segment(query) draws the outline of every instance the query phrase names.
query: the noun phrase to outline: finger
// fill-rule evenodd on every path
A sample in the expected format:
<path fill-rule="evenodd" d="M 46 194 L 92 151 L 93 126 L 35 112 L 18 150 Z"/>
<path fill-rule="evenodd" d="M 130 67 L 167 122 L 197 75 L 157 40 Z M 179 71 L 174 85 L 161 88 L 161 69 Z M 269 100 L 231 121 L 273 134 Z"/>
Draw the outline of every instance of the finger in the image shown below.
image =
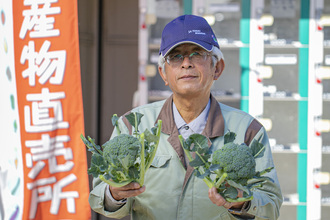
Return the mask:
<path fill-rule="evenodd" d="M 243 191 L 241 189 L 237 189 L 238 193 L 238 196 L 236 197 L 240 198 L 243 197 Z"/>
<path fill-rule="evenodd" d="M 136 196 L 144 192 L 145 190 L 145 186 L 144 186 L 142 187 L 141 187 L 137 189 L 128 190 L 122 191 L 118 191 L 117 194 L 119 197 L 123 199 L 123 198 L 127 198 Z"/>
<path fill-rule="evenodd" d="M 227 209 L 231 208 L 232 206 L 231 202 L 227 202 L 227 201 L 223 204 L 223 208 L 224 207 Z"/>
<path fill-rule="evenodd" d="M 113 198 L 117 200 L 119 200 L 131 197 L 137 196 L 144 192 L 145 190 L 145 186 L 135 189 L 136 188 L 131 189 L 127 189 L 123 190 L 122 189 L 121 187 L 116 189 L 111 189 L 110 192 Z"/>
<path fill-rule="evenodd" d="M 214 187 L 213 186 L 210 190 L 209 188 L 209 197 L 214 204 L 215 202 L 215 201 L 220 199 L 221 196 L 220 195 L 217 191 L 218 190 Z"/>
<path fill-rule="evenodd" d="M 131 183 L 127 185 L 122 187 L 115 187 L 109 186 L 109 189 L 111 194 L 114 199 L 119 200 L 126 198 L 137 196 L 145 191 L 145 186 L 141 187 L 139 184 L 135 183 Z"/>
<path fill-rule="evenodd" d="M 209 196 L 213 196 L 212 197 L 217 193 L 217 191 L 215 187 L 211 187 L 213 188 L 209 189 Z"/>
<path fill-rule="evenodd" d="M 214 187 L 212 187 L 209 191 L 209 197 L 212 203 L 213 203 L 218 206 L 223 206 L 226 201 L 217 191 L 218 190 Z"/>
<path fill-rule="evenodd" d="M 132 190 L 141 188 L 141 187 L 138 183 L 134 182 L 132 182 L 124 186 L 120 187 L 116 187 L 110 186 L 110 189 L 120 189 L 121 191 Z"/>

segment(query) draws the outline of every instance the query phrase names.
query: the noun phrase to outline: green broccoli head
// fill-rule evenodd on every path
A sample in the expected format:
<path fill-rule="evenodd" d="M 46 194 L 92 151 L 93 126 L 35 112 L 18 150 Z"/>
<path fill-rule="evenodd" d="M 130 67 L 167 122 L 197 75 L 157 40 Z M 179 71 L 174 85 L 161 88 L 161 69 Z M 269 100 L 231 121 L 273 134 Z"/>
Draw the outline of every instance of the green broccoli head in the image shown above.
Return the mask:
<path fill-rule="evenodd" d="M 117 136 L 110 140 L 106 142 L 103 146 L 103 155 L 106 159 L 111 165 L 117 167 L 121 167 L 123 164 L 125 168 L 130 168 L 128 167 L 134 166 L 135 163 L 140 154 L 141 144 L 139 140 L 135 137 L 127 134 L 119 134 L 121 135 Z"/>
<path fill-rule="evenodd" d="M 232 142 L 226 144 L 220 149 L 216 150 L 213 154 L 212 160 L 212 164 L 219 164 L 222 170 L 228 174 L 227 179 L 232 180 L 243 185 L 246 185 L 248 179 L 251 179 L 256 173 L 255 169 L 256 165 L 254 157 L 250 148 L 245 144 L 236 144 Z"/>
<path fill-rule="evenodd" d="M 113 181 L 118 183 L 130 181 L 129 182 L 135 181 L 140 178 L 139 173 L 139 164 L 140 158 L 141 144 L 139 140 L 135 137 L 127 134 L 121 134 L 106 142 L 103 146 L 103 156 L 110 166 L 109 172 L 108 174 Z"/>

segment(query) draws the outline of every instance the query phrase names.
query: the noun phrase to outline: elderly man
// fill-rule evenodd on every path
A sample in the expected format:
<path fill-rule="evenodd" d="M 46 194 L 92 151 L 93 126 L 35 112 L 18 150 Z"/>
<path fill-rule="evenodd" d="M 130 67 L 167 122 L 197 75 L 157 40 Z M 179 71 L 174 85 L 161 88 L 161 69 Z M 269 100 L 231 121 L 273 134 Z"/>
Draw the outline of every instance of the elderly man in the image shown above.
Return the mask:
<path fill-rule="evenodd" d="M 213 82 L 219 78 L 224 69 L 224 61 L 215 35 L 206 20 L 201 17 L 190 15 L 185 15 L 177 18 L 167 24 L 162 33 L 159 62 L 159 72 L 166 85 L 172 90 L 173 95 L 166 100 L 153 103 L 138 107 L 132 110 L 144 114 L 140 130 L 153 127 L 159 118 L 163 121 L 162 131 L 160 141 L 156 155 L 151 167 L 146 173 L 145 186 L 141 187 L 136 183 L 132 183 L 126 186 L 118 188 L 109 186 L 98 179 L 94 179 L 94 186 L 89 198 L 90 204 L 93 210 L 105 216 L 113 218 L 121 218 L 130 214 L 133 219 L 146 219 L 169 220 L 180 219 L 184 220 L 201 219 L 277 219 L 282 201 L 281 192 L 275 168 L 267 175 L 269 179 L 262 187 L 253 192 L 254 197 L 252 201 L 246 202 L 229 203 L 219 194 L 215 188 L 209 189 L 205 183 L 193 174 L 193 169 L 188 163 L 179 141 L 178 135 L 181 134 L 185 138 L 194 133 L 204 134 L 214 144 L 213 148 L 217 149 L 222 146 L 214 143 L 223 143 L 224 135 L 229 131 L 237 133 L 236 142 L 245 143 L 249 146 L 253 140 L 257 140 L 266 146 L 265 154 L 256 160 L 256 169 L 261 170 L 274 166 L 268 138 L 265 130 L 259 122 L 247 113 L 230 107 L 218 102 L 210 93 Z M 121 127 L 128 133 L 133 129 L 123 116 L 119 121 Z M 117 134 L 113 133 L 112 138 Z"/>

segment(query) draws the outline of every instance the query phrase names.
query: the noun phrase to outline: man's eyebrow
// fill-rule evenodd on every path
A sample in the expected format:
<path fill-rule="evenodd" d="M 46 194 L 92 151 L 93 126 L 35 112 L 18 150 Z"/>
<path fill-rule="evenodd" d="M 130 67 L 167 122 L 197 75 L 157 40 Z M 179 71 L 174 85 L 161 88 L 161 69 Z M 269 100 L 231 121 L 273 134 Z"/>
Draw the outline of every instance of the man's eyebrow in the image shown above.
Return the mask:
<path fill-rule="evenodd" d="M 192 49 L 196 51 L 199 51 L 204 50 L 204 49 L 196 45 L 196 47 L 195 45 Z"/>
<path fill-rule="evenodd" d="M 176 49 L 175 49 L 171 50 L 171 52 L 169 54 L 180 52 L 180 50 Z"/>

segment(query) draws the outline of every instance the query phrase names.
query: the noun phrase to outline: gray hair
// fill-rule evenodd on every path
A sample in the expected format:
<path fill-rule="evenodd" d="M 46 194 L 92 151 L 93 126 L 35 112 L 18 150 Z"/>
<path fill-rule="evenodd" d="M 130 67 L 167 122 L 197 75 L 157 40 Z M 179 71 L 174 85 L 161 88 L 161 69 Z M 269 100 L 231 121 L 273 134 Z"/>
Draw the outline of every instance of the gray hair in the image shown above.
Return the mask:
<path fill-rule="evenodd" d="M 222 58 L 224 61 L 224 57 L 221 51 L 218 47 L 213 46 L 211 50 L 212 60 L 212 65 L 215 66 L 217 62 L 219 62 Z M 160 54 L 159 57 L 158 62 L 158 66 L 162 68 L 164 72 L 165 68 L 165 58 L 164 56 Z"/>

